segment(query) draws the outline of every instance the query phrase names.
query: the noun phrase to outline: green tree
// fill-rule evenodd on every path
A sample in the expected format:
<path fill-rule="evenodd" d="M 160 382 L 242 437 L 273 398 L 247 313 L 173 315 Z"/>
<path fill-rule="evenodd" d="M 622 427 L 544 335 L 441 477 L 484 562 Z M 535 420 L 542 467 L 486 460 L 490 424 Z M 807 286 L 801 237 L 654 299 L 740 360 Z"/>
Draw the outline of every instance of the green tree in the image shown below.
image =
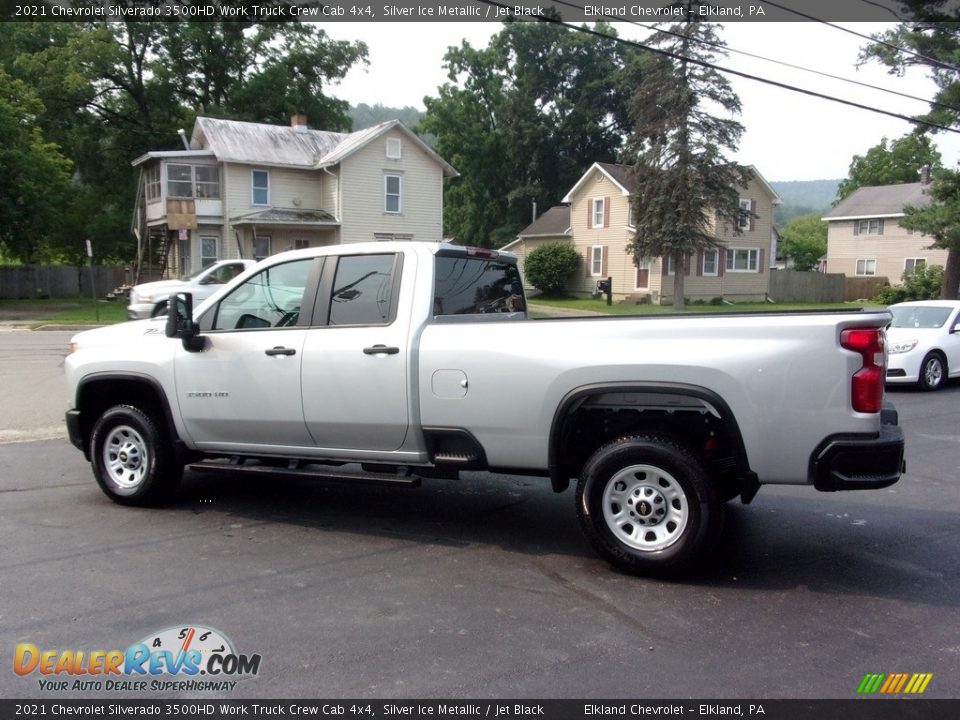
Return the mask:
<path fill-rule="evenodd" d="M 438 89 L 438 96 L 423 99 L 427 110 L 418 130 L 436 136 L 436 150 L 461 172 L 461 177 L 447 184 L 445 194 L 445 232 L 459 241 L 475 245 L 498 246 L 512 239 L 528 222 L 533 201 L 542 209 L 557 203 L 593 161 L 615 161 L 627 126 L 626 107 L 629 93 L 624 70 L 634 52 L 609 38 L 593 36 L 550 23 L 507 22 L 486 48 L 478 49 L 465 42 L 448 50 L 444 59 L 450 81 Z M 603 35 L 614 35 L 612 27 L 602 23 L 595 26 Z"/>
<path fill-rule="evenodd" d="M 564 289 L 567 282 L 580 266 L 581 257 L 578 251 L 569 243 L 549 243 L 533 250 L 526 259 L 524 265 L 524 274 L 530 283 L 546 295 L 559 295 Z"/>
<path fill-rule="evenodd" d="M 794 269 L 801 271 L 810 271 L 816 267 L 820 258 L 826 254 L 827 248 L 827 224 L 820 219 L 820 214 L 815 213 L 792 218 L 781 232 L 782 243 L 781 247 L 783 254 L 793 261 Z"/>
<path fill-rule="evenodd" d="M 948 250 L 947 262 L 944 269 L 941 295 L 942 299 L 957 299 L 960 289 L 960 172 L 942 169 L 936 173 L 928 191 L 933 202 L 925 207 L 907 207 L 905 211 L 906 215 L 899 223 L 903 227 L 920 232 L 933 238 L 932 247 Z"/>
<path fill-rule="evenodd" d="M 885 136 L 879 144 L 869 149 L 865 155 L 855 155 L 850 165 L 848 177 L 841 182 L 837 191 L 837 202 L 847 197 L 860 187 L 886 185 L 918 182 L 921 167 L 928 166 L 933 169 L 941 166 L 941 155 L 932 144 L 928 136 L 914 132 L 890 142 Z"/>
<path fill-rule="evenodd" d="M 883 287 L 879 292 L 875 299 L 878 303 L 889 305 L 902 302 L 922 300 L 931 300 L 940 298 L 943 282 L 944 268 L 938 265 L 933 265 L 928 267 L 921 268 L 912 273 L 903 275 L 903 284 Z"/>
<path fill-rule="evenodd" d="M 35 262 L 57 231 L 60 224 L 60 209 L 68 191 L 70 163 L 61 153 L 57 145 L 46 140 L 33 119 L 43 111 L 42 104 L 23 82 L 12 78 L 0 67 L 0 135 L 3 139 L 0 149 L 0 242 L 5 255 L 27 263 Z"/>
<path fill-rule="evenodd" d="M 718 229 L 725 224 L 739 232 L 740 209 L 738 187 L 745 187 L 751 178 L 748 169 L 725 159 L 724 152 L 736 150 L 744 126 L 732 118 L 740 112 L 741 104 L 726 78 L 703 63 L 713 63 L 722 47 L 713 25 L 690 20 L 654 35 L 647 43 L 671 54 L 651 57 L 642 71 L 642 79 L 630 106 L 634 125 L 628 145 L 628 155 L 634 157 L 639 186 L 632 203 L 636 232 L 627 247 L 638 264 L 645 257 L 672 256 L 674 266 L 673 308 L 684 309 L 684 269 L 688 254 L 719 246 Z M 687 17 L 694 17 L 695 4 L 687 4 Z"/>
<path fill-rule="evenodd" d="M 346 103 L 324 93 L 328 82 L 342 78 L 353 63 L 365 61 L 366 48 L 364 44 L 330 40 L 317 23 L 181 22 L 58 23 L 0 23 L 0 66 L 34 90 L 45 107 L 32 120 L 46 138 L 59 144 L 74 164 L 73 187 L 62 208 L 64 224 L 58 256 L 64 260 L 81 258 L 85 239 L 92 239 L 99 259 L 129 261 L 136 250 L 129 231 L 138 178 L 130 161 L 149 150 L 179 148 L 178 128 L 189 129 L 198 113 L 252 121 L 286 123 L 293 112 L 306 111 L 313 125 L 341 131 L 350 127 Z"/>
<path fill-rule="evenodd" d="M 938 88 L 927 112 L 917 118 L 923 130 L 936 133 L 938 129 L 923 123 L 933 123 L 945 127 L 956 128 L 960 123 L 960 74 L 956 71 L 960 56 L 960 6 L 941 0 L 910 0 L 904 8 L 911 21 L 899 24 L 896 28 L 874 36 L 875 41 L 861 51 L 861 62 L 877 60 L 886 65 L 892 74 L 902 75 L 909 67 L 923 67 Z M 935 205 L 922 209 L 913 209 L 901 224 L 922 231 L 935 238 L 934 247 L 946 248 L 948 252 L 941 295 L 946 299 L 958 298 L 960 280 L 960 183 L 955 172 L 942 172 L 930 192 Z"/>

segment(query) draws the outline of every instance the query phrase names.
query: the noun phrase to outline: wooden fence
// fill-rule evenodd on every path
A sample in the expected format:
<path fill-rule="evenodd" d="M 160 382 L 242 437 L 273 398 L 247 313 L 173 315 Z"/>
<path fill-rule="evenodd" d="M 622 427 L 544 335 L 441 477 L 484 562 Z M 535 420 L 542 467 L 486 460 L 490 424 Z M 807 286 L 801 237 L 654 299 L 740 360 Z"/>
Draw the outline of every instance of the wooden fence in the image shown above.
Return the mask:
<path fill-rule="evenodd" d="M 841 274 L 830 274 L 815 272 L 802 272 L 791 270 L 770 270 L 769 297 L 776 302 L 798 302 L 820 303 L 843 302 L 845 295 L 845 276 Z"/>
<path fill-rule="evenodd" d="M 110 266 L 93 266 L 91 275 L 91 267 L 62 266 L 31 266 L 0 266 L 0 299 L 27 299 L 46 298 L 91 297 L 95 291 L 97 297 L 102 297 L 115 288 L 129 281 L 130 273 L 127 268 Z"/>

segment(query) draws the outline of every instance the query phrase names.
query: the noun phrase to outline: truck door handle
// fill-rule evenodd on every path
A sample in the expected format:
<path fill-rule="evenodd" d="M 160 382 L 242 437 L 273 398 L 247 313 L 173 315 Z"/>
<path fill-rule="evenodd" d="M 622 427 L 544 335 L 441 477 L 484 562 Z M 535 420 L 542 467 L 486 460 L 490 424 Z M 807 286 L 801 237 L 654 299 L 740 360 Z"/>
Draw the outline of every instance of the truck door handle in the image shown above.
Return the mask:
<path fill-rule="evenodd" d="M 292 348 L 287 348 L 280 346 L 273 347 L 275 348 L 265 350 L 265 354 L 269 356 L 291 356 L 296 354 L 296 350 Z"/>
<path fill-rule="evenodd" d="M 370 347 L 363 348 L 363 353 L 369 355 L 377 355 L 382 354 L 389 355 L 398 354 L 400 350 L 398 347 L 388 346 L 380 344 Z"/>

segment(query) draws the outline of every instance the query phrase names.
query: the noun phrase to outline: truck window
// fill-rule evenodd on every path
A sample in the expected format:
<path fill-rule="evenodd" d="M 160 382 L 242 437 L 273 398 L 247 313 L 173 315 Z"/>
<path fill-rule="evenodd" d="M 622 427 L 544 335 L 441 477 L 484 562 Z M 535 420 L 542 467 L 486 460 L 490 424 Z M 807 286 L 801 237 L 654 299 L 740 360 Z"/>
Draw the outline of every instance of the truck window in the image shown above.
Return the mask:
<path fill-rule="evenodd" d="M 394 295 L 394 276 L 395 254 L 344 256 L 339 259 L 333 285 L 330 307 L 329 325 L 371 325 L 386 324 L 391 321 L 392 300 Z"/>
<path fill-rule="evenodd" d="M 434 301 L 434 316 L 495 313 L 522 312 L 526 310 L 520 275 L 515 265 L 501 260 L 460 256 L 437 256 L 435 264 Z"/>
<path fill-rule="evenodd" d="M 313 259 L 309 258 L 278 265 L 265 269 L 237 287 L 219 302 L 212 330 L 243 330 L 293 326 L 298 322 L 301 305 Z"/>

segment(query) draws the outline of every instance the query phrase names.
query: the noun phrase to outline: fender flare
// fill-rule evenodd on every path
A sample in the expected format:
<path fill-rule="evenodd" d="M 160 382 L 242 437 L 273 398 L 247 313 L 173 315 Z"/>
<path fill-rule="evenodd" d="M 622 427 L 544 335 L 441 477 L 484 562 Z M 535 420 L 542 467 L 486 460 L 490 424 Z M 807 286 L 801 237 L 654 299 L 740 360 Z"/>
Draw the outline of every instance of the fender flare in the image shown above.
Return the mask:
<path fill-rule="evenodd" d="M 555 411 L 550 431 L 548 450 L 548 470 L 554 492 L 562 492 L 569 487 L 570 478 L 562 470 L 561 458 L 573 414 L 588 400 L 599 396 L 620 393 L 670 395 L 695 399 L 715 409 L 733 444 L 738 473 L 742 475 L 751 474 L 745 446 L 739 426 L 729 405 L 716 393 L 704 387 L 679 383 L 633 382 L 611 382 L 590 384 L 574 388 L 563 397 Z M 631 408 L 643 407 L 643 402 L 623 406 Z"/>

